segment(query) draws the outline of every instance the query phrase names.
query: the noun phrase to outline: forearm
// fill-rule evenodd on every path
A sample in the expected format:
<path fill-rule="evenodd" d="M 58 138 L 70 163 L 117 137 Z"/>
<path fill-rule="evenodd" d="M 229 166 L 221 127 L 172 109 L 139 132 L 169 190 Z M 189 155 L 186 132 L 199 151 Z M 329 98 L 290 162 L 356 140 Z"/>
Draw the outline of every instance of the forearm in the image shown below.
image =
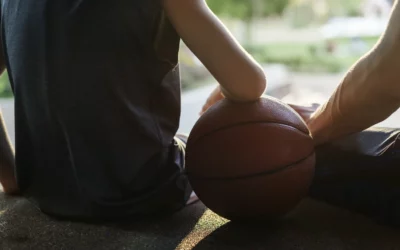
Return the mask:
<path fill-rule="evenodd" d="M 14 151 L 11 143 L 9 139 L 2 114 L 0 109 L 0 165 L 2 166 L 6 165 L 7 166 L 14 166 Z M 2 168 L 0 166 L 0 172 Z M 1 176 L 1 171 L 0 174 Z"/>
<path fill-rule="evenodd" d="M 196 55 L 221 85 L 224 93 L 228 98 L 242 100 L 251 100 L 258 99 L 264 92 L 266 85 L 266 78 L 262 68 L 259 65 L 240 45 L 220 21 L 207 6 L 204 0 L 164 0 L 164 6 L 173 25 L 183 40 L 187 45 Z"/>
<path fill-rule="evenodd" d="M 358 65 L 353 72 L 349 73 L 330 99 L 327 103 L 321 106 L 318 110 L 311 118 L 308 123 L 311 132 L 317 144 L 319 144 L 353 133 L 361 131 L 371 126 L 384 120 L 397 110 L 400 104 L 400 99 L 394 96 L 391 96 L 390 92 L 386 92 L 384 87 L 382 87 L 384 81 L 389 79 L 380 78 L 378 73 L 367 72 Z M 376 74 L 375 76 L 368 74 Z"/>
<path fill-rule="evenodd" d="M 14 151 L 9 139 L 8 136 L 3 117 L 0 109 L 0 183 L 4 185 L 2 186 L 8 186 L 3 184 L 10 181 L 10 176 L 14 177 L 14 168 L 15 164 L 14 155 Z"/>
<path fill-rule="evenodd" d="M 329 141 L 367 128 L 385 119 L 398 109 L 400 102 L 400 84 L 397 83 L 400 76 L 400 72 L 397 67 L 400 65 L 400 25 L 400 10 L 397 0 L 387 30 L 377 45 L 349 71 L 343 81 L 326 104 L 322 105 L 320 109 L 313 115 L 308 124 L 317 144 Z"/>

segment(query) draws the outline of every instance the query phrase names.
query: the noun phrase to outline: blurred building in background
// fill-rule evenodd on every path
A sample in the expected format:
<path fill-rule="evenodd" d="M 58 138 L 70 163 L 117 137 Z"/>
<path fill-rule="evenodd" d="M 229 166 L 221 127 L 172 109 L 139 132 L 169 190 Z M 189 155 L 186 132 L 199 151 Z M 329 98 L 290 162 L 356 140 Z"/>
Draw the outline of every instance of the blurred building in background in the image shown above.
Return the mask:
<path fill-rule="evenodd" d="M 364 16 L 367 17 L 372 17 L 379 18 L 384 17 L 384 18 L 389 16 L 391 11 L 392 6 L 394 2 L 393 0 L 365 0 L 365 2 L 362 7 L 362 11 Z"/>

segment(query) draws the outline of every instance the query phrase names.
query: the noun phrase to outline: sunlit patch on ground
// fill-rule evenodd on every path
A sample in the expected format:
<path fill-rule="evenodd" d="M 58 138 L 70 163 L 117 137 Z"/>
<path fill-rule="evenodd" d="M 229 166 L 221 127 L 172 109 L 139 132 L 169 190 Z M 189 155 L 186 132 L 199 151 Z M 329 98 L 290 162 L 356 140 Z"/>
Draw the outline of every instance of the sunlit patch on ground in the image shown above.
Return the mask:
<path fill-rule="evenodd" d="M 207 210 L 201 217 L 196 225 L 193 229 L 182 241 L 176 248 L 176 250 L 182 250 L 191 249 L 195 247 L 199 242 L 210 234 L 215 230 L 229 222 L 230 221 L 221 217 L 209 210 Z"/>
<path fill-rule="evenodd" d="M 4 221 L 0 221 L 0 234 L 4 233 L 5 229 L 5 227 L 6 223 Z M 0 219 L 1 217 L 6 211 L 7 210 L 0 210 Z M 0 246 L 1 248 L 1 243 Z"/>

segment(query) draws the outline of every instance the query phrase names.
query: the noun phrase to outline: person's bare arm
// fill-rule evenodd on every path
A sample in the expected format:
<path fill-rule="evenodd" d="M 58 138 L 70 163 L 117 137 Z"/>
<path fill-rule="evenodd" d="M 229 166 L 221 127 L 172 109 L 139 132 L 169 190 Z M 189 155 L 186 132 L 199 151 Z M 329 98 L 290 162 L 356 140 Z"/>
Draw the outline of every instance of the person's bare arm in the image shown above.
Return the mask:
<path fill-rule="evenodd" d="M 14 151 L 9 139 L 2 114 L 1 107 L 0 110 L 0 183 L 3 187 L 4 192 L 7 194 L 16 194 L 19 192 L 15 176 L 15 164 Z M 0 75 L 3 74 L 6 68 L 2 42 L 1 31 L 0 33 Z M 0 6 L 0 14 L 1 12 L 1 4 Z"/>
<path fill-rule="evenodd" d="M 323 105 L 313 114 L 308 122 L 311 132 L 317 144 L 324 143 L 342 136 L 361 131 L 384 120 L 399 108 L 400 104 L 400 72 L 399 68 L 400 62 L 400 6 L 397 0 L 396 1 L 387 29 L 376 46 L 371 51 L 355 64 L 345 77 L 328 102 Z"/>
<path fill-rule="evenodd" d="M 0 183 L 3 187 L 3 189 L 6 194 L 18 194 L 18 188 L 16 182 L 14 170 L 15 170 L 14 152 L 8 137 L 3 118 L 0 109 Z"/>
<path fill-rule="evenodd" d="M 14 151 L 11 143 L 9 139 L 4 120 L 2 114 L 1 107 L 0 109 L 0 183 L 3 187 L 4 192 L 7 194 L 17 194 L 19 191 L 16 181 L 15 174 L 15 166 Z M 0 56 L 0 75 L 4 72 L 5 67 L 4 65 L 4 61 L 2 56 Z"/>
<path fill-rule="evenodd" d="M 164 8 L 168 16 L 178 33 L 186 44 L 202 62 L 205 66 L 221 85 L 223 94 L 228 98 L 237 101 L 250 101 L 257 100 L 264 93 L 266 86 L 266 78 L 262 69 L 259 65 L 239 44 L 221 22 L 208 7 L 205 0 L 163 0 Z"/>

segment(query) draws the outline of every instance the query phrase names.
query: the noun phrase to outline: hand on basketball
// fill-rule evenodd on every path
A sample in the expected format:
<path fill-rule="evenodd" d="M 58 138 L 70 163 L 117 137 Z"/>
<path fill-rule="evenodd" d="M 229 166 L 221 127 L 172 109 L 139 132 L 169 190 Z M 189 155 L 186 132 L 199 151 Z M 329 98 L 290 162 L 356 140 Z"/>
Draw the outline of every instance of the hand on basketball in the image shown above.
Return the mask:
<path fill-rule="evenodd" d="M 313 103 L 311 106 L 302 106 L 290 104 L 288 105 L 291 107 L 303 118 L 307 124 L 310 119 L 311 115 L 319 108 L 320 104 Z"/>
<path fill-rule="evenodd" d="M 200 113 L 200 115 L 202 115 L 212 106 L 219 101 L 225 98 L 222 93 L 220 86 L 218 85 L 213 91 L 208 98 L 205 104 L 204 104 Z"/>

